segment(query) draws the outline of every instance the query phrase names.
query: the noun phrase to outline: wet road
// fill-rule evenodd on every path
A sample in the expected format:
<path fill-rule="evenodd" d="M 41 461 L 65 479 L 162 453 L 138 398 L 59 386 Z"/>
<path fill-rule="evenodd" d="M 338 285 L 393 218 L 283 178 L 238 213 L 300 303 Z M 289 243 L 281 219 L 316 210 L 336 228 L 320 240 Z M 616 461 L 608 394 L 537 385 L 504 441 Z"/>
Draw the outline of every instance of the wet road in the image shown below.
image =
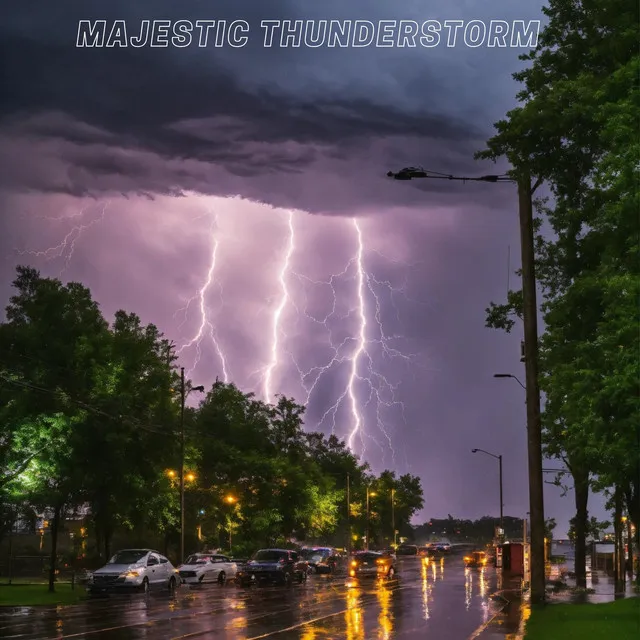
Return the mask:
<path fill-rule="evenodd" d="M 185 640 L 189 639 L 254 640 L 269 638 L 276 640 L 409 640 L 427 638 L 439 640 L 466 640 L 501 611 L 502 603 L 489 597 L 499 588 L 494 568 L 465 570 L 460 557 L 452 556 L 427 563 L 417 558 L 399 560 L 397 578 L 390 581 L 363 580 L 360 584 L 350 583 L 345 577 L 311 576 L 305 584 L 289 587 L 266 587 L 238 588 L 233 583 L 193 588 L 182 587 L 175 596 L 161 593 L 146 595 L 120 595 L 94 599 L 77 606 L 0 610 L 0 637 L 24 640 L 78 638 L 113 640 Z"/>

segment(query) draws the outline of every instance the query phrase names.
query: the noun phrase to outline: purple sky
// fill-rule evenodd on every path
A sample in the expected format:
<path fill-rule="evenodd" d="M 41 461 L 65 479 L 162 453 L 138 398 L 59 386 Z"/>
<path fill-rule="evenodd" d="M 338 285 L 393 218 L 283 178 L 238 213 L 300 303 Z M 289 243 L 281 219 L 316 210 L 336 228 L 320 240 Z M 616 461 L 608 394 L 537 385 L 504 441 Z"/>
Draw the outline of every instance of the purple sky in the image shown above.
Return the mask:
<path fill-rule="evenodd" d="M 308 404 L 307 427 L 352 438 L 353 447 L 379 471 L 387 467 L 421 476 L 425 490 L 424 516 L 478 517 L 497 513 L 497 462 L 469 451 L 476 446 L 504 455 L 505 514 L 523 517 L 528 510 L 524 394 L 514 380 L 494 380 L 496 371 L 525 377 L 519 359 L 520 330 L 510 336 L 484 328 L 485 307 L 506 295 L 508 246 L 513 271 L 519 266 L 516 196 L 511 186 L 437 182 L 396 182 L 384 177 L 387 170 L 418 164 L 432 170 L 468 175 L 497 171 L 471 159 L 492 131 L 492 123 L 513 106 L 517 87 L 510 74 L 520 67 L 517 49 L 422 48 L 410 49 L 264 49 L 259 38 L 260 19 L 541 19 L 540 6 L 525 0 L 403 2 L 307 2 L 70 0 L 64 3 L 4 1 L 0 10 L 0 45 L 4 95 L 0 107 L 0 250 L 3 256 L 0 291 L 5 301 L 16 264 L 33 264 L 45 274 L 88 284 L 107 317 L 120 308 L 135 311 L 182 347 L 181 360 L 196 383 L 210 385 L 217 375 L 259 395 L 282 392 Z M 79 18 L 126 19 L 135 26 L 140 19 L 246 19 L 257 36 L 246 48 L 76 49 L 77 23 Z M 559 489 L 546 485 L 547 513 L 558 519 L 563 536 L 572 510 L 572 497 L 561 498 Z M 601 498 L 593 499 L 592 512 L 601 516 Z"/>

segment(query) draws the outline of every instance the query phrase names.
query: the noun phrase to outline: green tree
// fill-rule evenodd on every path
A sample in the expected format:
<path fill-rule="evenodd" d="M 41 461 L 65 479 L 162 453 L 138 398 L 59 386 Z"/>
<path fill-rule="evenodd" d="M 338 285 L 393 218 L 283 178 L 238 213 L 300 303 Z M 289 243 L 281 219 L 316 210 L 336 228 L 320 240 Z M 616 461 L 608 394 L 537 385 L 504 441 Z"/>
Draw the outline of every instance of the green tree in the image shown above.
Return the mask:
<path fill-rule="evenodd" d="M 75 446 L 78 435 L 87 419 L 89 406 L 99 383 L 99 372 L 96 363 L 104 360 L 107 354 L 109 337 L 108 327 L 88 289 L 77 283 L 62 284 L 59 280 L 44 278 L 33 268 L 18 267 L 16 280 L 12 283 L 16 292 L 11 298 L 6 310 L 7 321 L 1 326 L 0 339 L 4 383 L 3 393 L 8 393 L 10 398 L 5 415 L 8 441 L 17 444 L 19 460 L 14 459 L 9 481 L 21 479 L 35 505 L 52 508 L 51 538 L 52 542 L 49 589 L 54 590 L 57 555 L 57 540 L 65 509 L 82 498 L 83 478 L 79 472 L 80 460 Z"/>
<path fill-rule="evenodd" d="M 637 394 L 638 364 L 619 354 L 622 343 L 633 353 L 638 353 L 637 311 L 638 229 L 638 138 L 637 134 L 638 92 L 638 3 L 622 0 L 609 3 L 584 2 L 577 5 L 569 0 L 552 0 L 544 10 L 549 19 L 536 49 L 522 58 L 532 64 L 514 77 L 524 85 L 518 97 L 522 104 L 496 125 L 498 133 L 480 156 L 493 159 L 505 155 L 517 166 L 524 163 L 533 173 L 549 183 L 554 205 L 541 210 L 552 231 L 537 235 L 538 279 L 543 288 L 546 331 L 541 343 L 541 387 L 546 397 L 544 421 L 547 454 L 565 459 L 574 479 L 576 503 L 576 572 L 578 585 L 585 586 L 585 551 L 588 487 L 597 473 L 598 486 L 613 485 L 628 486 L 628 500 L 637 502 L 639 421 Z M 521 310 L 521 294 L 511 293 L 507 305 L 491 305 L 488 316 L 489 324 L 509 330 Z M 622 402 L 618 407 L 609 401 L 614 388 Z"/>

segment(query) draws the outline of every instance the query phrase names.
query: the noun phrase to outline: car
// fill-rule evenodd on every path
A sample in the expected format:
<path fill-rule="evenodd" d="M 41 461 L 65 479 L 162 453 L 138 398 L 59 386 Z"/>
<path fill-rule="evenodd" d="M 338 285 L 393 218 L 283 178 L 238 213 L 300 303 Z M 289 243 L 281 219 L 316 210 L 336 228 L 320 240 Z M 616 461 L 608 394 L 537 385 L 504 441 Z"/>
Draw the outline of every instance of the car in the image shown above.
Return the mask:
<path fill-rule="evenodd" d="M 237 570 L 236 581 L 239 585 L 245 587 L 258 583 L 274 582 L 280 584 L 289 585 L 294 581 L 301 583 L 306 580 L 308 571 L 308 563 L 300 559 L 297 552 L 284 549 L 261 549 L 255 553 L 249 561 Z"/>
<path fill-rule="evenodd" d="M 232 579 L 236 577 L 237 569 L 237 564 L 225 556 L 197 553 L 188 557 L 185 563 L 178 567 L 178 573 L 183 584 L 201 584 L 207 582 L 217 582 L 223 585 L 227 579 Z"/>
<path fill-rule="evenodd" d="M 372 551 L 356 552 L 349 563 L 349 577 L 356 579 L 366 577 L 392 578 L 396 575 L 396 570 L 394 558 L 389 554 Z"/>
<path fill-rule="evenodd" d="M 308 573 L 333 573 L 340 568 L 343 563 L 344 556 L 334 548 L 330 547 L 313 547 L 309 548 L 303 548 L 301 552 L 302 557 L 308 562 Z"/>
<path fill-rule="evenodd" d="M 400 545 L 397 549 L 397 556 L 418 556 L 418 547 L 414 545 Z"/>
<path fill-rule="evenodd" d="M 177 571 L 168 559 L 156 551 L 148 549 L 125 549 L 114 554 L 107 564 L 93 573 L 88 584 L 89 591 L 95 593 L 133 589 L 145 592 L 157 588 L 167 588 L 173 591 L 179 584 L 179 578 Z"/>
<path fill-rule="evenodd" d="M 481 568 L 487 566 L 488 558 L 486 552 L 482 551 L 473 551 L 472 553 L 464 557 L 464 561 L 465 567 L 476 568 Z"/>

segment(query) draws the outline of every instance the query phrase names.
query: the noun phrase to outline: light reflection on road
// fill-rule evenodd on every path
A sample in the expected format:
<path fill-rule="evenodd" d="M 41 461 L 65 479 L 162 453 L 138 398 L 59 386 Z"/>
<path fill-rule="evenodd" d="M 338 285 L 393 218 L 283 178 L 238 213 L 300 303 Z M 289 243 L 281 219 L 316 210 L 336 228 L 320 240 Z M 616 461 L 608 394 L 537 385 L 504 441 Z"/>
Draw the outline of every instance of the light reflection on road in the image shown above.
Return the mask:
<path fill-rule="evenodd" d="M 362 623 L 362 607 L 360 601 L 362 591 L 356 585 L 346 590 L 346 603 L 345 620 L 346 624 L 347 640 L 364 640 L 365 638 Z"/>
<path fill-rule="evenodd" d="M 378 637 L 379 640 L 388 640 L 392 637 L 393 625 L 393 613 L 390 607 L 392 592 L 386 584 L 382 583 L 378 586 L 377 593 L 378 600 L 380 607 L 380 613 L 378 617 L 378 626 L 379 624 Z"/>

